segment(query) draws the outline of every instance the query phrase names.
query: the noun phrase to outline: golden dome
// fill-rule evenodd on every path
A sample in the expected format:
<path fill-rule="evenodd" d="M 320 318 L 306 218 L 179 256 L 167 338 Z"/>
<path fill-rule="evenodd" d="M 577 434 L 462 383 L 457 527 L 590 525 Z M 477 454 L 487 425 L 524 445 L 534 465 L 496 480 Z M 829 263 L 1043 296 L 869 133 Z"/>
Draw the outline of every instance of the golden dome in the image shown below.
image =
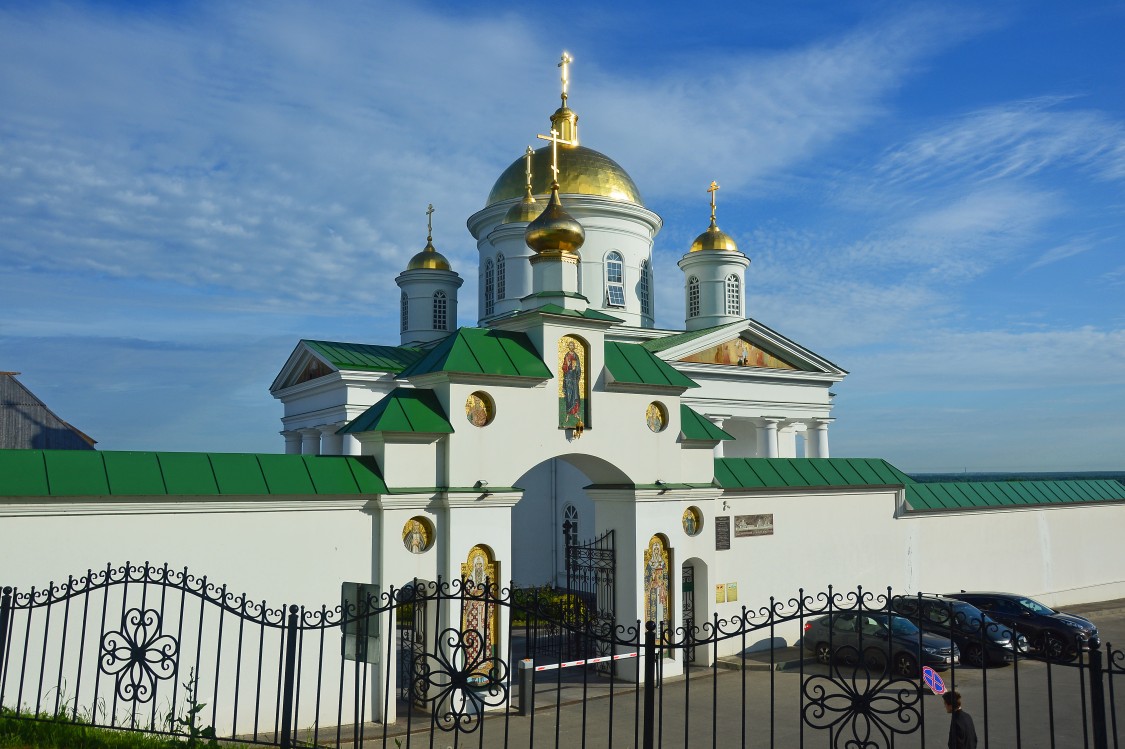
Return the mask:
<path fill-rule="evenodd" d="M 691 245 L 690 252 L 707 251 L 729 251 L 738 252 L 738 247 L 734 240 L 728 235 L 720 230 L 712 217 L 710 225 L 707 230 L 698 236 Z"/>
<path fill-rule="evenodd" d="M 539 216 L 544 211 L 544 204 L 540 201 L 536 200 L 533 195 L 527 192 L 522 200 L 511 207 L 506 214 L 502 222 L 503 224 L 518 223 L 529 223 Z"/>
<path fill-rule="evenodd" d="M 604 197 L 643 205 L 640 193 L 634 182 L 621 166 L 600 152 L 581 146 L 568 146 L 559 142 L 558 151 L 560 192 L 566 194 L 580 194 Z M 489 195 L 486 206 L 522 196 L 525 192 L 525 158 L 520 156 L 498 178 Z M 532 157 L 532 189 L 534 194 L 543 195 L 549 192 L 551 183 L 551 146 L 547 144 L 535 151 Z"/>
<path fill-rule="evenodd" d="M 433 247 L 432 241 L 428 241 L 424 249 L 412 257 L 407 265 L 406 270 L 417 270 L 422 269 L 451 271 L 451 267 L 449 261 Z"/>
<path fill-rule="evenodd" d="M 548 205 L 538 217 L 528 225 L 525 231 L 525 241 L 530 248 L 537 253 L 553 252 L 571 254 L 576 254 L 584 242 L 584 230 L 580 223 L 567 213 L 563 207 L 556 189 L 553 189 Z"/>

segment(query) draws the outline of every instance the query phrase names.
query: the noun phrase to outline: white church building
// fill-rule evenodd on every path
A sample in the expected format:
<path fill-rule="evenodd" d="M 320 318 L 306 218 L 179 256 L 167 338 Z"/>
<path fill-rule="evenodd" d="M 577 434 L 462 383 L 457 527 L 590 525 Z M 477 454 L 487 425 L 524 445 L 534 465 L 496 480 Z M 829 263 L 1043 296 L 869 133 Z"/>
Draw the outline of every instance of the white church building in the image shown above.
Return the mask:
<path fill-rule="evenodd" d="M 1125 486 L 1112 481 L 920 484 L 882 460 L 832 457 L 833 392 L 848 375 L 843 368 L 752 318 L 752 259 L 717 225 L 714 183 L 709 224 L 682 253 L 684 328 L 669 330 L 654 327 L 653 242 L 663 225 L 624 168 L 580 140 L 577 113 L 568 105 L 564 72 L 562 104 L 544 123 L 554 140 L 514 156 L 467 225 L 479 252 L 477 269 L 454 268 L 429 238 L 395 278 L 401 299 L 399 340 L 377 342 L 299 341 L 269 389 L 282 406 L 283 455 L 0 451 L 0 584 L 33 585 L 126 558 L 186 565 L 266 600 L 328 603 L 349 580 L 386 589 L 419 580 L 457 579 L 475 573 L 528 586 L 566 584 L 566 549 L 612 532 L 616 569 L 612 608 L 619 622 L 699 623 L 828 586 L 936 592 L 965 588 L 1014 590 L 1057 604 L 1125 597 L 1125 564 L 1116 549 L 1125 515 Z M 458 320 L 458 295 L 475 269 L 478 318 L 471 326 Z M 981 564 L 980 548 L 1005 564 Z"/>

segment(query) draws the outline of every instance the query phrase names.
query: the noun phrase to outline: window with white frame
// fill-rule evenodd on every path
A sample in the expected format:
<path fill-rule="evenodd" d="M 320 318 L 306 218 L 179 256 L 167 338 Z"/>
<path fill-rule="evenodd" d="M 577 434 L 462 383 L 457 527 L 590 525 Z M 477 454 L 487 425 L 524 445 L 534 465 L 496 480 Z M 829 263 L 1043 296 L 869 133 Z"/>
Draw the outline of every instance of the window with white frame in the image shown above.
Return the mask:
<path fill-rule="evenodd" d="M 433 294 L 433 330 L 448 330 L 447 302 L 447 298 L 444 291 L 438 290 Z"/>
<path fill-rule="evenodd" d="M 485 264 L 484 293 L 484 311 L 486 316 L 494 314 L 495 306 L 494 281 L 494 265 L 492 260 L 488 259 Z"/>
<path fill-rule="evenodd" d="M 561 528 L 562 532 L 564 547 L 573 546 L 578 546 L 578 538 L 579 518 L 577 509 L 573 505 L 568 503 L 564 508 Z"/>
<path fill-rule="evenodd" d="M 638 287 L 638 294 L 643 315 L 652 316 L 653 312 L 652 303 L 652 295 L 651 266 L 648 260 L 644 259 L 641 265 L 639 282 Z"/>
<path fill-rule="evenodd" d="M 692 275 L 688 280 L 687 300 L 688 314 L 689 319 L 699 316 L 700 312 L 700 302 L 699 279 Z"/>
<path fill-rule="evenodd" d="M 408 329 L 408 307 L 409 307 L 407 294 L 404 290 L 400 296 L 400 328 L 403 333 Z"/>
<path fill-rule="evenodd" d="M 606 257 L 605 265 L 606 293 L 607 305 L 617 307 L 625 307 L 624 279 L 624 263 L 621 255 L 616 252 L 610 252 Z"/>
<path fill-rule="evenodd" d="M 496 261 L 496 295 L 497 299 L 502 300 L 506 298 L 505 263 L 505 258 L 503 254 L 498 254 Z"/>
<path fill-rule="evenodd" d="M 730 274 L 726 280 L 726 314 L 733 316 L 742 316 L 742 307 L 741 286 L 739 277 L 735 274 Z"/>

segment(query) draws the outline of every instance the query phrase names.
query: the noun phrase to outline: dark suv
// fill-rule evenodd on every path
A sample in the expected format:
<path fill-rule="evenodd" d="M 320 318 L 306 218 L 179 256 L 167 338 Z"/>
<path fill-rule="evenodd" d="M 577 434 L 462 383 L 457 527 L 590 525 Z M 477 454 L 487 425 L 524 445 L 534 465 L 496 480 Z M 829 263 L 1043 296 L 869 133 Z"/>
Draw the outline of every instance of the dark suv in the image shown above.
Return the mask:
<path fill-rule="evenodd" d="M 834 658 L 852 663 L 862 662 L 874 673 L 884 673 L 889 659 L 891 672 L 899 676 L 914 677 L 919 674 L 920 666 L 929 666 L 937 670 L 944 670 L 959 662 L 959 650 L 948 638 L 922 632 L 909 619 L 884 613 L 864 612 L 836 612 L 806 622 L 802 639 L 803 647 L 814 654 L 819 663 L 830 664 Z"/>
<path fill-rule="evenodd" d="M 1079 616 L 1058 612 L 1027 597 L 1006 593 L 961 591 L 947 596 L 972 604 L 1000 623 L 1011 627 L 1026 637 L 1032 650 L 1048 660 L 1072 660 L 1077 657 L 1078 648 L 1087 649 L 1089 641 L 1098 638 L 1097 627 L 1089 620 Z"/>
<path fill-rule="evenodd" d="M 956 599 L 937 596 L 896 596 L 890 600 L 892 610 L 908 618 L 925 631 L 951 638 L 961 651 L 963 663 L 975 666 L 1002 665 L 1014 661 L 1017 652 L 1026 653 L 1028 649 L 1027 639 L 1014 631 L 1012 627 L 998 623 L 971 604 Z"/>

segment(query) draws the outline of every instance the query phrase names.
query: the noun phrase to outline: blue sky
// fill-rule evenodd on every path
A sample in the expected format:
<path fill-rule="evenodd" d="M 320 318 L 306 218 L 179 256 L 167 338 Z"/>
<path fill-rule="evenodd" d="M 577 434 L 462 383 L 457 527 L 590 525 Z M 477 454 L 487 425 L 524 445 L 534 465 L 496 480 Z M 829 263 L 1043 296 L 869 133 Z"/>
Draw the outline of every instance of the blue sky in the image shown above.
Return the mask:
<path fill-rule="evenodd" d="M 0 364 L 106 449 L 281 451 L 280 407 L 267 388 L 298 339 L 397 342 L 395 276 L 425 241 L 425 206 L 435 204 L 434 242 L 464 277 L 460 324 L 475 323 L 475 246 L 463 223 L 483 202 L 494 179 L 542 131 L 557 102 L 557 57 L 565 47 L 573 56 L 571 103 L 581 117 L 583 142 L 622 163 L 666 225 L 656 242 L 658 325 L 682 327 L 682 277 L 674 263 L 708 222 L 708 182 L 719 181 L 719 223 L 752 259 L 747 278 L 749 314 L 852 372 L 838 388 L 833 455 L 886 458 L 906 471 L 1125 469 L 1125 68 L 1123 3 L 768 3 L 740 4 L 566 3 L 34 3 L 0 6 Z"/>

